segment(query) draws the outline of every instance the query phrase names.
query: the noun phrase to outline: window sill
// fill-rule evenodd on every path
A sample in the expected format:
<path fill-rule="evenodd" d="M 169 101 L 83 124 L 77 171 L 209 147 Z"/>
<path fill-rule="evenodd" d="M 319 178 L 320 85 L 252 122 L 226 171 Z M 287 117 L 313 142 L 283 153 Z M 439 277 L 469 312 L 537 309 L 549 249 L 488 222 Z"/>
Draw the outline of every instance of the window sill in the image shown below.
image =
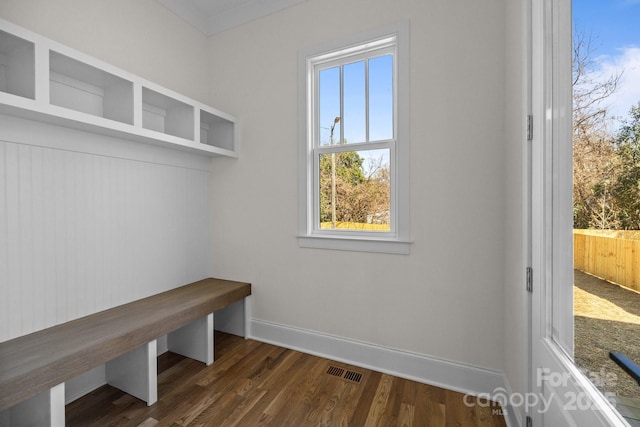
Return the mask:
<path fill-rule="evenodd" d="M 410 252 L 411 241 L 406 241 L 374 238 L 362 237 L 326 236 L 310 235 L 298 235 L 298 242 L 299 246 L 305 248 L 324 249 L 365 252 L 408 255 Z"/>

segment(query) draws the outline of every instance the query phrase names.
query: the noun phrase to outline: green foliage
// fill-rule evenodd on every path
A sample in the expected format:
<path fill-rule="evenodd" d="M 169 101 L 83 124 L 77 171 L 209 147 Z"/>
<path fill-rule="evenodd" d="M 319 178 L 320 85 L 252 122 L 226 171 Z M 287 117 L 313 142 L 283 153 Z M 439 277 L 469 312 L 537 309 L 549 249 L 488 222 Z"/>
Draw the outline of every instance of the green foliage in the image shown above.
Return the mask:
<path fill-rule="evenodd" d="M 624 122 L 615 139 L 616 150 L 620 160 L 620 168 L 612 188 L 612 192 L 617 210 L 618 218 L 622 229 L 640 229 L 640 103 L 630 109 L 629 119 Z"/>
<path fill-rule="evenodd" d="M 637 157 L 640 152 L 639 150 L 640 146 L 640 102 L 636 105 L 631 107 L 629 114 L 629 118 L 623 122 L 623 125 L 618 132 L 616 139 L 616 144 L 620 146 L 625 146 L 631 148 L 632 153 Z"/>
<path fill-rule="evenodd" d="M 384 217 L 388 219 L 390 192 L 388 167 L 382 167 L 370 175 L 366 174 L 363 165 L 365 160 L 356 152 L 343 152 L 332 154 L 325 154 L 320 156 L 320 223 L 332 222 L 332 164 L 335 164 L 335 196 L 336 202 L 335 213 L 337 222 L 367 223 L 376 218 Z"/>
<path fill-rule="evenodd" d="M 363 169 L 363 165 L 364 159 L 356 152 L 343 152 L 335 154 L 336 174 L 345 183 L 353 186 L 364 183 L 366 180 Z M 321 174 L 325 174 L 330 175 L 331 171 L 331 155 L 322 155 L 320 161 L 320 168 Z"/>

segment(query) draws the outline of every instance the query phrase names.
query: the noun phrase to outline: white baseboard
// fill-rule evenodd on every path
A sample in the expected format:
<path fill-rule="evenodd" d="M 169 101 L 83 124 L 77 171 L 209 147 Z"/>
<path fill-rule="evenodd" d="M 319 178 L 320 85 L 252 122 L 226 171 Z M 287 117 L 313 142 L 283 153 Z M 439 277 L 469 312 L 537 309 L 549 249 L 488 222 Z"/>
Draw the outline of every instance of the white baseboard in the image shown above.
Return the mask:
<path fill-rule="evenodd" d="M 345 363 L 440 387 L 467 394 L 476 395 L 483 393 L 493 394 L 494 390 L 507 386 L 502 372 L 498 371 L 394 349 L 317 332 L 259 320 L 252 319 L 249 338 Z"/>

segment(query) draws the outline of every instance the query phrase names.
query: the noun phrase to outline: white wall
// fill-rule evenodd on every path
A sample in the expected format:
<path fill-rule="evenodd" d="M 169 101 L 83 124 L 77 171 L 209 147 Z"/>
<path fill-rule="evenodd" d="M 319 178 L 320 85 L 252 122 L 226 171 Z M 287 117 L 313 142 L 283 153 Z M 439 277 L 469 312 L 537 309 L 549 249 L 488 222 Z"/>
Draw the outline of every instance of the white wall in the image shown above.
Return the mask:
<path fill-rule="evenodd" d="M 216 162 L 213 173 L 214 225 L 214 271 L 217 276 L 253 282 L 253 318 L 498 370 L 503 368 L 504 350 L 505 192 L 505 1 L 456 1 L 312 0 L 211 38 L 212 73 L 210 98 L 239 118 L 242 137 L 238 162 Z M 408 256 L 301 249 L 297 245 L 297 124 L 297 50 L 380 27 L 409 18 L 411 29 L 411 131 L 411 184 L 411 223 L 414 243 Z"/>
<path fill-rule="evenodd" d="M 211 276 L 211 162 L 208 158 L 132 142 L 0 115 L 0 342 L 126 302 Z M 152 0 L 92 1 L 7 0 L 0 2 L 0 17 L 194 98 L 205 99 L 208 61 L 204 59 L 206 38 Z"/>
<path fill-rule="evenodd" d="M 208 89 L 209 77 L 207 68 L 208 62 L 206 55 L 207 37 L 178 18 L 174 14 L 154 0 L 1 0 L 0 5 L 0 17 L 49 38 L 95 57 L 106 62 L 199 101 L 203 101 Z"/>

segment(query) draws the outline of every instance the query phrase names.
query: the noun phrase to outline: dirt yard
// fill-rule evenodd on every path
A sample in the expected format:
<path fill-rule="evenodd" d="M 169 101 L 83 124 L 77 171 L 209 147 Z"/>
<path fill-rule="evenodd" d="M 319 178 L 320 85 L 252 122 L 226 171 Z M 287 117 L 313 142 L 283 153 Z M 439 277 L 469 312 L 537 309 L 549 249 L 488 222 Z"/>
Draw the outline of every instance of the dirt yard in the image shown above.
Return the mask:
<path fill-rule="evenodd" d="M 575 336 L 575 361 L 602 392 L 612 392 L 616 395 L 640 399 L 640 385 L 609 358 L 609 351 L 616 351 L 624 354 L 640 365 L 640 293 L 632 291 L 575 269 L 574 292 Z"/>

